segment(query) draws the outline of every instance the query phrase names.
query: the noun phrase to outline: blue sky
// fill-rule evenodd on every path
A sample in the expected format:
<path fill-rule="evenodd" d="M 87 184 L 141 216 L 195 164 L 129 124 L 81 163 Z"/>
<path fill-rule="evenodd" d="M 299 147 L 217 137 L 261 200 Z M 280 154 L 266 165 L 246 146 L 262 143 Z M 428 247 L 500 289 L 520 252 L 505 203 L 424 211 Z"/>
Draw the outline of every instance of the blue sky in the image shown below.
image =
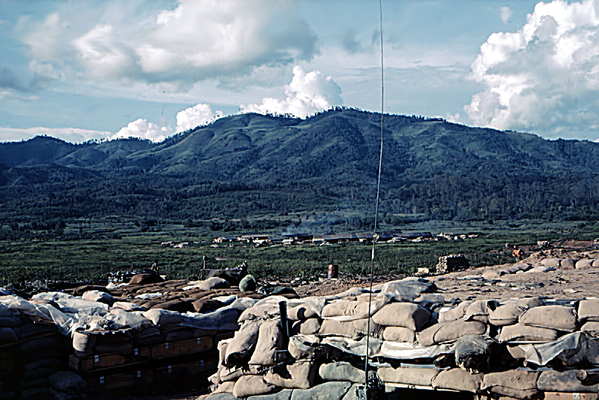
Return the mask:
<path fill-rule="evenodd" d="M 291 113 L 301 117 L 337 105 L 380 111 L 378 2 L 373 0 L 305 1 L 264 0 L 96 1 L 30 1 L 0 1 L 0 141 L 14 141 L 45 134 L 76 142 L 92 139 L 138 136 L 156 141 L 222 116 L 242 112 L 268 112 Z M 385 112 L 439 117 L 465 124 L 531 132 L 553 140 L 558 137 L 593 140 L 599 139 L 599 0 L 538 2 L 534 1 L 420 0 L 384 1 Z"/>

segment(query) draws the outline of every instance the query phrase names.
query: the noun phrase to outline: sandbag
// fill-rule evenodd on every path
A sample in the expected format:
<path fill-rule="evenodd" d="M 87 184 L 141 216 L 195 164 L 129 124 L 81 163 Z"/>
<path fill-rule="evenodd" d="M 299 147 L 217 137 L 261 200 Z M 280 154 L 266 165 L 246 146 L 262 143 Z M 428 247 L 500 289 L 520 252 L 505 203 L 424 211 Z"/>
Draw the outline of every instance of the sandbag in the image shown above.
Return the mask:
<path fill-rule="evenodd" d="M 221 383 L 217 385 L 215 389 L 212 393 L 216 394 L 221 393 L 233 393 L 234 387 L 236 383 L 235 381 L 227 381 Z"/>
<path fill-rule="evenodd" d="M 106 304 L 111 305 L 115 302 L 115 300 L 112 295 L 103 291 L 95 290 L 89 290 L 84 292 L 82 296 L 82 300 L 101 302 Z"/>
<path fill-rule="evenodd" d="M 494 300 L 478 300 L 469 305 L 466 310 L 463 319 L 467 321 L 479 321 L 484 323 L 488 323 L 489 317 L 489 313 L 494 310 L 499 306 L 498 302 Z"/>
<path fill-rule="evenodd" d="M 0 327 L 0 344 L 12 343 L 18 341 L 18 338 L 13 328 L 7 327 Z"/>
<path fill-rule="evenodd" d="M 240 323 L 244 322 L 249 319 L 264 318 L 268 318 L 279 315 L 279 305 L 270 303 L 269 304 L 265 304 L 251 307 L 244 310 L 239 317 L 238 322 Z"/>
<path fill-rule="evenodd" d="M 599 385 L 585 386 L 578 380 L 576 375 L 579 370 L 556 371 L 558 370 L 549 370 L 541 372 L 537 382 L 538 389 L 544 391 L 586 393 L 596 393 L 599 389 Z"/>
<path fill-rule="evenodd" d="M 242 291 L 255 291 L 257 286 L 257 283 L 255 278 L 251 275 L 246 275 L 246 276 L 242 278 L 239 282 L 239 290 Z"/>
<path fill-rule="evenodd" d="M 381 327 L 371 320 L 368 328 L 368 319 L 361 319 L 350 321 L 342 322 L 334 320 L 324 319 L 322 323 L 319 333 L 322 336 L 340 336 L 355 339 L 359 339 L 366 335 L 370 327 L 370 336 L 376 338 L 380 337 Z"/>
<path fill-rule="evenodd" d="M 482 372 L 488 368 L 489 354 L 489 346 L 483 337 L 474 335 L 467 335 L 460 338 L 455 344 L 454 353 L 455 363 L 461 368 L 473 373 Z"/>
<path fill-rule="evenodd" d="M 488 317 L 489 323 L 495 326 L 501 326 L 512 325 L 518 322 L 519 317 L 527 308 L 516 303 L 509 303 L 498 307 L 493 311 L 490 312 Z"/>
<path fill-rule="evenodd" d="M 529 308 L 535 307 L 543 305 L 543 301 L 540 298 L 536 297 L 522 297 L 524 298 L 509 299 L 504 302 L 504 306 L 506 304 L 516 304 L 523 307 L 528 309 Z"/>
<path fill-rule="evenodd" d="M 228 367 L 238 366 L 242 366 L 246 365 L 248 360 L 249 360 L 258 339 L 259 329 L 262 321 L 249 321 L 242 325 L 239 331 L 236 332 L 233 338 L 227 347 L 224 365 Z"/>
<path fill-rule="evenodd" d="M 554 267 L 556 268 L 560 266 L 560 259 L 556 258 L 545 258 L 540 261 L 540 264 L 543 266 Z"/>
<path fill-rule="evenodd" d="M 299 360 L 297 359 L 313 358 L 315 355 L 316 348 L 308 342 L 304 341 L 299 335 L 295 335 L 290 338 L 288 346 L 288 350 L 290 354 L 294 359 Z"/>
<path fill-rule="evenodd" d="M 483 380 L 483 374 L 471 374 L 464 370 L 459 368 L 454 368 L 452 369 L 440 371 L 432 381 L 432 385 L 434 388 L 455 390 L 476 393 L 480 393 Z"/>
<path fill-rule="evenodd" d="M 202 281 L 195 285 L 198 288 L 204 290 L 209 290 L 223 288 L 228 288 L 230 287 L 230 283 L 226 280 L 222 278 L 216 277 L 212 277 Z"/>
<path fill-rule="evenodd" d="M 418 342 L 423 346 L 430 346 L 441 343 L 452 341 L 466 335 L 482 335 L 486 333 L 488 327 L 484 323 L 477 321 L 471 321 L 458 320 L 450 322 L 435 324 L 424 330 L 417 333 Z"/>
<path fill-rule="evenodd" d="M 338 300 L 326 305 L 325 305 L 322 311 L 322 317 L 325 318 L 345 316 L 351 316 L 363 314 L 368 312 L 368 308 L 369 306 L 368 302 L 364 302 L 345 300 Z M 376 308 L 372 307 L 372 311 L 374 312 Z"/>
<path fill-rule="evenodd" d="M 347 362 L 332 362 L 334 363 L 323 364 L 320 366 L 318 372 L 321 379 L 325 381 L 348 381 L 356 383 L 363 383 L 365 379 L 365 375 L 364 371 L 354 366 Z"/>
<path fill-rule="evenodd" d="M 156 308 L 154 308 L 148 311 L 143 312 L 143 316 L 151 321 L 158 326 L 172 324 L 177 324 L 183 322 L 183 317 L 180 312 Z"/>
<path fill-rule="evenodd" d="M 391 303 L 384 306 L 372 316 L 372 321 L 383 326 L 392 326 L 409 328 L 414 331 L 418 331 L 429 322 L 431 315 L 429 311 L 424 308 L 412 303 Z"/>
<path fill-rule="evenodd" d="M 440 371 L 435 368 L 402 367 L 398 368 L 386 367 L 379 367 L 377 373 L 383 382 L 388 383 L 397 383 L 409 385 L 426 386 L 432 386 L 433 379 L 437 376 Z"/>
<path fill-rule="evenodd" d="M 537 387 L 537 382 L 539 375 L 539 371 L 530 371 L 515 369 L 506 371 L 486 374 L 484 375 L 482 389 L 498 395 L 511 397 L 523 400 L 530 400 L 542 397 L 542 394 Z"/>
<path fill-rule="evenodd" d="M 160 282 L 164 282 L 164 279 L 157 274 L 155 273 L 140 273 L 142 274 L 137 274 L 132 277 L 128 284 L 131 285 L 146 285 Z"/>
<path fill-rule="evenodd" d="M 244 375 L 239 378 L 235 384 L 232 392 L 235 397 L 240 398 L 244 398 L 250 396 L 272 393 L 278 390 L 276 386 L 270 384 L 265 381 L 262 376 L 258 375 Z"/>
<path fill-rule="evenodd" d="M 385 327 L 383 331 L 382 336 L 384 340 L 392 341 L 409 343 L 413 343 L 416 339 L 416 335 L 414 331 L 408 328 L 390 326 L 392 327 Z"/>
<path fill-rule="evenodd" d="M 63 371 L 59 371 L 49 376 L 48 380 L 51 385 L 55 389 L 60 392 L 71 394 L 77 394 L 82 392 L 87 389 L 87 385 L 84 379 L 76 373 Z"/>
<path fill-rule="evenodd" d="M 460 319 L 462 319 L 465 313 L 467 308 L 474 302 L 472 301 L 463 301 L 455 307 L 448 310 L 439 312 L 438 321 L 441 322 L 448 322 Z"/>
<path fill-rule="evenodd" d="M 557 339 L 557 331 L 550 329 L 537 327 L 520 324 L 511 325 L 502 327 L 499 338 L 499 342 L 509 342 L 513 341 L 526 342 L 549 342 Z"/>
<path fill-rule="evenodd" d="M 326 382 L 305 390 L 293 390 L 291 397 L 291 400 L 341 400 L 352 386 L 352 382 Z"/>
<path fill-rule="evenodd" d="M 579 321 L 588 321 L 599 322 L 599 299 L 586 299 L 580 301 L 578 305 L 578 315 Z"/>
<path fill-rule="evenodd" d="M 195 312 L 202 313 L 213 311 L 220 308 L 225 305 L 221 301 L 210 299 L 206 299 L 202 298 L 204 299 L 199 299 L 192 302 L 191 304 Z"/>
<path fill-rule="evenodd" d="M 23 324 L 23 320 L 20 315 L 17 315 L 13 316 L 0 316 L 0 328 L 13 328 L 18 327 Z"/>
<path fill-rule="evenodd" d="M 588 332 L 592 335 L 595 336 L 599 331 L 599 321 L 590 321 L 585 323 L 584 324 L 580 330 L 584 332 Z"/>
<path fill-rule="evenodd" d="M 269 370 L 263 378 L 266 382 L 279 387 L 290 389 L 307 389 L 313 386 L 316 370 L 313 362 L 309 361 L 299 361 L 292 364 L 283 366 Z"/>
<path fill-rule="evenodd" d="M 577 324 L 577 315 L 575 309 L 572 307 L 556 305 L 547 305 L 530 308 L 520 315 L 519 319 L 519 323 L 530 326 L 552 329 L 569 332 L 576 330 Z"/>
<path fill-rule="evenodd" d="M 321 322 L 319 318 L 310 318 L 303 321 L 296 321 L 292 326 L 292 334 L 300 333 L 307 335 L 317 334 L 320 330 L 321 326 Z"/>
<path fill-rule="evenodd" d="M 318 317 L 318 314 L 311 308 L 306 306 L 300 305 L 301 306 L 290 307 L 287 311 L 287 315 L 290 320 L 305 320 Z"/>
<path fill-rule="evenodd" d="M 268 366 L 277 364 L 280 360 L 279 357 L 279 353 L 282 349 L 283 343 L 283 336 L 280 319 L 267 320 L 260 325 L 256 347 L 249 361 L 249 364 Z"/>
<path fill-rule="evenodd" d="M 194 311 L 194 307 L 192 304 L 192 302 L 180 299 L 173 299 L 166 301 L 162 302 L 151 307 L 151 309 L 161 309 L 168 310 L 181 313 L 192 312 Z"/>
<path fill-rule="evenodd" d="M 284 389 L 279 392 L 271 394 L 262 395 L 254 396 L 249 397 L 247 400 L 290 400 L 293 392 L 294 391 L 298 389 Z M 214 399 L 217 400 L 219 399 Z M 234 400 L 236 399 L 231 399 Z"/>
<path fill-rule="evenodd" d="M 593 260 L 587 259 L 581 259 L 576 262 L 575 267 L 577 269 L 588 269 L 592 268 L 592 266 Z"/>
<path fill-rule="evenodd" d="M 562 259 L 560 262 L 560 269 L 566 270 L 570 270 L 575 269 L 575 264 L 576 266 L 577 260 L 575 259 Z"/>

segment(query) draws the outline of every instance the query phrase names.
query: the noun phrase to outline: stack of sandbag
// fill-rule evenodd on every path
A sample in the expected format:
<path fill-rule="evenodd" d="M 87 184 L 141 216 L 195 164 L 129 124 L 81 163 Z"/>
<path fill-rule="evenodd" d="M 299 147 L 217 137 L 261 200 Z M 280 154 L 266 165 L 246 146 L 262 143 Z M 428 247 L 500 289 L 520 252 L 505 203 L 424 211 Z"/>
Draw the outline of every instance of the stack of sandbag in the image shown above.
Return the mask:
<path fill-rule="evenodd" d="M 51 397 L 48 377 L 65 366 L 66 362 L 63 339 L 53 323 L 48 320 L 31 314 L 35 309 L 34 305 L 15 296 L 0 296 L 0 399 L 45 399 Z"/>
<path fill-rule="evenodd" d="M 599 364 L 599 343 L 595 337 L 599 335 L 599 300 L 562 301 L 534 298 L 468 301 L 450 305 L 423 280 L 408 280 L 390 282 L 374 288 L 373 293 L 357 288 L 335 296 L 288 300 L 278 297 L 266 298 L 244 311 L 240 319 L 241 327 L 233 339 L 219 342 L 220 358 L 218 372 L 210 378 L 213 384 L 213 396 L 258 399 L 297 397 L 305 391 L 337 385 L 342 399 L 350 388 L 362 388 L 366 377 L 363 358 L 366 353 L 377 363 L 371 362 L 369 382 L 381 381 L 389 390 L 396 388 L 413 388 L 458 391 L 481 395 L 531 400 L 553 392 L 585 393 L 598 391 L 596 384 L 584 384 L 576 378 L 579 371 L 592 372 Z M 281 320 L 280 301 L 285 301 L 288 324 Z M 286 340 L 286 325 L 291 336 Z"/>

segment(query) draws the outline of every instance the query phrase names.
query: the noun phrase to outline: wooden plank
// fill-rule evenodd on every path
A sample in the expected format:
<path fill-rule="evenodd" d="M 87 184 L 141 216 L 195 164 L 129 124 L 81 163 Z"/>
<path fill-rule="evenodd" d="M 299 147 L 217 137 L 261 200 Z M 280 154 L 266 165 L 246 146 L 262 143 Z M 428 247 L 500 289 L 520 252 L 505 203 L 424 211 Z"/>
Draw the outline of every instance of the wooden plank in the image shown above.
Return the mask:
<path fill-rule="evenodd" d="M 212 337 L 203 337 L 199 338 L 195 338 L 179 341 L 162 343 L 151 346 L 151 353 L 152 359 L 160 359 L 204 352 L 212 350 L 214 341 Z"/>

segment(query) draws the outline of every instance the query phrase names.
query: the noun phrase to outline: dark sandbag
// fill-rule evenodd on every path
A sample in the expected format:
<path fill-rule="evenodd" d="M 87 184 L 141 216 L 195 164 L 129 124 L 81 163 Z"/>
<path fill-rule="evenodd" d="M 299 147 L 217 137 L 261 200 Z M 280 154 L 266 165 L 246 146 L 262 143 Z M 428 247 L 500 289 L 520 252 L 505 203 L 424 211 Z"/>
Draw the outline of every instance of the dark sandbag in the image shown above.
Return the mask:
<path fill-rule="evenodd" d="M 454 368 L 452 369 L 440 371 L 438 375 L 433 379 L 432 384 L 433 388 L 445 389 L 449 389 L 474 393 L 480 393 L 483 380 L 483 374 L 472 374 L 460 368 Z"/>
<path fill-rule="evenodd" d="M 486 374 L 483 379 L 483 389 L 497 395 L 506 396 L 522 400 L 528 400 L 537 399 L 542 397 L 542 393 L 537 387 L 537 381 L 540 373 L 537 371 L 530 371 L 515 369 L 506 371 Z"/>
<path fill-rule="evenodd" d="M 195 312 L 201 313 L 205 313 L 213 311 L 220 308 L 225 305 L 221 301 L 210 299 L 198 299 L 191 303 Z"/>
<path fill-rule="evenodd" d="M 35 324 L 30 322 L 26 324 L 15 328 L 14 330 L 18 337 L 22 340 L 32 337 L 44 335 L 50 333 L 57 333 L 58 331 L 55 325 L 51 324 Z"/>
<path fill-rule="evenodd" d="M 179 312 L 180 313 L 192 312 L 195 311 L 194 305 L 189 301 L 182 300 L 172 300 L 160 303 L 155 305 L 150 308 L 153 309 L 162 309 Z"/>
<path fill-rule="evenodd" d="M 18 327 L 28 322 L 30 322 L 19 315 L 15 315 L 13 316 L 0 316 L 0 328 L 13 328 Z"/>
<path fill-rule="evenodd" d="M 489 346 L 483 337 L 475 335 L 468 335 L 460 338 L 455 344 L 454 355 L 456 364 L 461 368 L 473 373 L 477 373 L 485 371 L 488 369 L 489 361 Z"/>
<path fill-rule="evenodd" d="M 341 400 L 346 394 L 352 386 L 352 382 L 326 382 L 305 390 L 294 390 L 291 396 L 291 400 Z"/>
<path fill-rule="evenodd" d="M 24 353 L 33 353 L 38 352 L 42 350 L 49 349 L 60 349 L 60 343 L 56 337 L 51 336 L 47 337 L 42 337 L 28 340 L 22 343 L 20 347 L 20 351 Z"/>
<path fill-rule="evenodd" d="M 129 283 L 131 285 L 144 285 L 156 283 L 165 281 L 164 280 L 164 279 L 157 274 L 153 273 L 143 273 L 141 274 L 137 274 L 132 277 Z"/>
<path fill-rule="evenodd" d="M 0 344 L 4 344 L 16 342 L 19 340 L 13 328 L 7 327 L 0 327 Z"/>
<path fill-rule="evenodd" d="M 245 275 L 247 276 L 243 277 L 239 283 L 239 290 L 242 291 L 255 291 L 257 286 L 257 283 L 255 278 L 251 275 Z"/>
<path fill-rule="evenodd" d="M 179 312 L 156 308 L 150 310 L 143 313 L 144 317 L 148 319 L 158 326 L 172 324 L 177 324 L 183 322 L 183 316 Z"/>
<path fill-rule="evenodd" d="M 548 370 L 541 372 L 537 382 L 538 389 L 544 391 L 578 393 L 597 393 L 599 389 L 599 385 L 585 386 L 578 380 L 576 375 L 579 370 L 558 371 L 556 370 Z"/>

